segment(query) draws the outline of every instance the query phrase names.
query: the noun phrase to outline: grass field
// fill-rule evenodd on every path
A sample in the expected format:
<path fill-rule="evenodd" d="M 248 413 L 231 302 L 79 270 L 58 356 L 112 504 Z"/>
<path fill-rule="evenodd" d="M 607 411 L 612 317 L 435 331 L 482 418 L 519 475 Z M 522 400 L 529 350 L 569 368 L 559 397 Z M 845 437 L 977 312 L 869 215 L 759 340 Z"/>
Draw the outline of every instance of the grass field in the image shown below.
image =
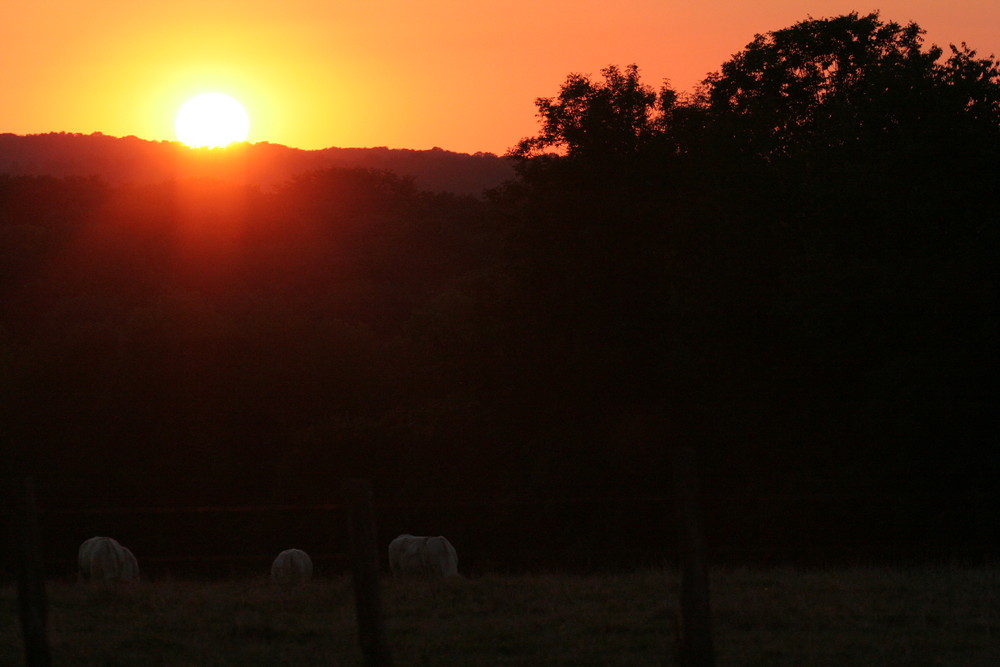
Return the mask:
<path fill-rule="evenodd" d="M 1000 568 L 947 568 L 815 570 L 718 569 L 710 574 L 718 665 L 837 665 L 922 665 L 995 667 L 1000 664 Z M 613 575 L 489 575 L 458 581 L 384 581 L 382 593 L 390 645 L 396 665 L 675 665 L 675 625 L 678 583 L 673 571 L 643 571 Z M 54 665 L 71 666 L 359 665 L 361 660 L 357 642 L 351 581 L 347 577 L 319 578 L 308 585 L 284 590 L 264 580 L 196 581 L 161 580 L 114 588 L 61 582 L 49 582 L 49 621 Z M 2 587 L 3 622 L 0 626 L 0 665 L 23 665 L 14 586 Z"/>

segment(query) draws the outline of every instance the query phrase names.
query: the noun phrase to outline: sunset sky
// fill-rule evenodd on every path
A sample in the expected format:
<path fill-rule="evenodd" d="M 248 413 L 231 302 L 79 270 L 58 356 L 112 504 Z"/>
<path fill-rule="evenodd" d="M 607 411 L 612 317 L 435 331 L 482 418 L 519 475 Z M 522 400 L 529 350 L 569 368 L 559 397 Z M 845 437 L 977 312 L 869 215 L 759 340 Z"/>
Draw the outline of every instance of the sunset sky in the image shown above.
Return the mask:
<path fill-rule="evenodd" d="M 645 83 L 657 86 L 667 78 L 675 89 L 685 92 L 749 42 L 756 33 L 783 28 L 810 16 L 817 18 L 879 9 L 884 20 L 915 21 L 927 30 L 926 40 L 943 46 L 964 41 L 983 55 L 1000 54 L 1000 2 L 993 0 L 885 0 L 867 5 L 833 0 L 693 1 L 653 0 L 513 0 L 480 4 L 465 0 L 335 0 L 175 0 L 169 3 L 141 3 L 121 0 L 5 2 L 0 14 L 0 132 L 27 134 L 60 131 L 174 140 L 174 115 L 185 99 L 206 91 L 223 92 L 243 102 L 251 118 L 249 141 L 265 141 L 303 148 L 383 146 L 422 149 L 437 146 L 457 152 L 501 152 L 537 130 L 534 98 L 554 95 L 569 72 L 596 74 L 608 64 L 639 64 Z"/>

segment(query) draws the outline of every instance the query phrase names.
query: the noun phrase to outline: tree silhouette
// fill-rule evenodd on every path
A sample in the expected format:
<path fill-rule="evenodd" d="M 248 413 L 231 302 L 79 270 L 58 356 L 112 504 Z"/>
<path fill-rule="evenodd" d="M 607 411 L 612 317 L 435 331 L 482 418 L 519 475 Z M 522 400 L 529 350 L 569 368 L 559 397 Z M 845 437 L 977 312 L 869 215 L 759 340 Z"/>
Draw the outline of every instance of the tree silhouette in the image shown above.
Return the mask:
<path fill-rule="evenodd" d="M 538 115 L 542 120 L 542 129 L 538 136 L 523 139 L 511 151 L 512 155 L 523 158 L 540 155 L 549 149 L 557 149 L 572 157 L 591 161 L 613 159 L 633 155 L 642 150 L 656 136 L 677 99 L 677 94 L 664 84 L 659 92 L 640 82 L 638 65 L 632 64 L 622 70 L 613 65 L 601 70 L 604 82 L 594 82 L 586 75 L 570 74 L 556 98 L 537 98 Z"/>
<path fill-rule="evenodd" d="M 833 18 L 805 20 L 787 28 L 760 35 L 704 81 L 699 102 L 712 115 L 714 128 L 742 149 L 763 155 L 784 155 L 804 150 L 821 150 L 862 144 L 868 147 L 896 148 L 914 142 L 913 134 L 964 117 L 967 121 L 970 112 L 997 122 L 997 71 L 991 59 L 975 59 L 975 51 L 953 49 L 953 56 L 944 64 L 939 63 L 943 50 L 936 46 L 924 48 L 923 30 L 915 23 L 882 22 L 877 12 L 861 16 L 857 12 Z"/>

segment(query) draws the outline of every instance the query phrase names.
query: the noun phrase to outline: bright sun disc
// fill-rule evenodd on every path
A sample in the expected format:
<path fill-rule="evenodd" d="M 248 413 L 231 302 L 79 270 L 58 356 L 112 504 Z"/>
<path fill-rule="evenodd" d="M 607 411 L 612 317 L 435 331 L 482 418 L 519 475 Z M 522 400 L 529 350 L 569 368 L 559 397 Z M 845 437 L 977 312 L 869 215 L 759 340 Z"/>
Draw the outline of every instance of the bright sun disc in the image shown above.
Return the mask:
<path fill-rule="evenodd" d="M 175 132 L 179 141 L 191 147 L 222 147 L 234 142 L 245 141 L 248 136 L 250 123 L 248 114 L 242 105 L 232 97 L 219 93 L 204 93 L 188 100 L 178 111 L 175 120 Z"/>

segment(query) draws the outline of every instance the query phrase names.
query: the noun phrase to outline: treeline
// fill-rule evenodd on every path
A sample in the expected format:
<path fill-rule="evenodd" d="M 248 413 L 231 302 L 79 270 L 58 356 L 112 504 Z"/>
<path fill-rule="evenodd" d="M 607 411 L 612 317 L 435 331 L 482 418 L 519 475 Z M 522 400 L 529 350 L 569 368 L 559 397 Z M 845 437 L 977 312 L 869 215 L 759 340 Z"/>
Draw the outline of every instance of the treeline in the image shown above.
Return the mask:
<path fill-rule="evenodd" d="M 644 85 L 636 67 L 604 69 L 601 79 L 572 74 L 555 97 L 538 99 L 541 132 L 512 148 L 518 176 L 480 198 L 428 192 L 387 171 L 334 168 L 299 176 L 270 191 L 197 178 L 137 187 L 90 178 L 0 177 L 0 341 L 5 421 L 17 464 L 35 473 L 47 502 L 98 505 L 328 502 L 344 477 L 370 477 L 382 501 L 474 501 L 660 495 L 669 490 L 671 449 L 689 445 L 698 451 L 708 497 L 748 498 L 724 509 L 734 533 L 748 528 L 754 497 L 788 493 L 788 506 L 767 505 L 768 516 L 785 511 L 803 523 L 796 494 L 868 496 L 878 517 L 926 527 L 928 544 L 996 545 L 997 221 L 993 187 L 1000 176 L 1000 79 L 995 62 L 963 47 L 947 57 L 922 43 L 920 29 L 855 14 L 805 22 L 758 37 L 688 97 Z M 849 540 L 851 527 L 816 515 L 816 534 Z M 863 538 L 879 539 L 879 521 L 866 518 Z"/>

